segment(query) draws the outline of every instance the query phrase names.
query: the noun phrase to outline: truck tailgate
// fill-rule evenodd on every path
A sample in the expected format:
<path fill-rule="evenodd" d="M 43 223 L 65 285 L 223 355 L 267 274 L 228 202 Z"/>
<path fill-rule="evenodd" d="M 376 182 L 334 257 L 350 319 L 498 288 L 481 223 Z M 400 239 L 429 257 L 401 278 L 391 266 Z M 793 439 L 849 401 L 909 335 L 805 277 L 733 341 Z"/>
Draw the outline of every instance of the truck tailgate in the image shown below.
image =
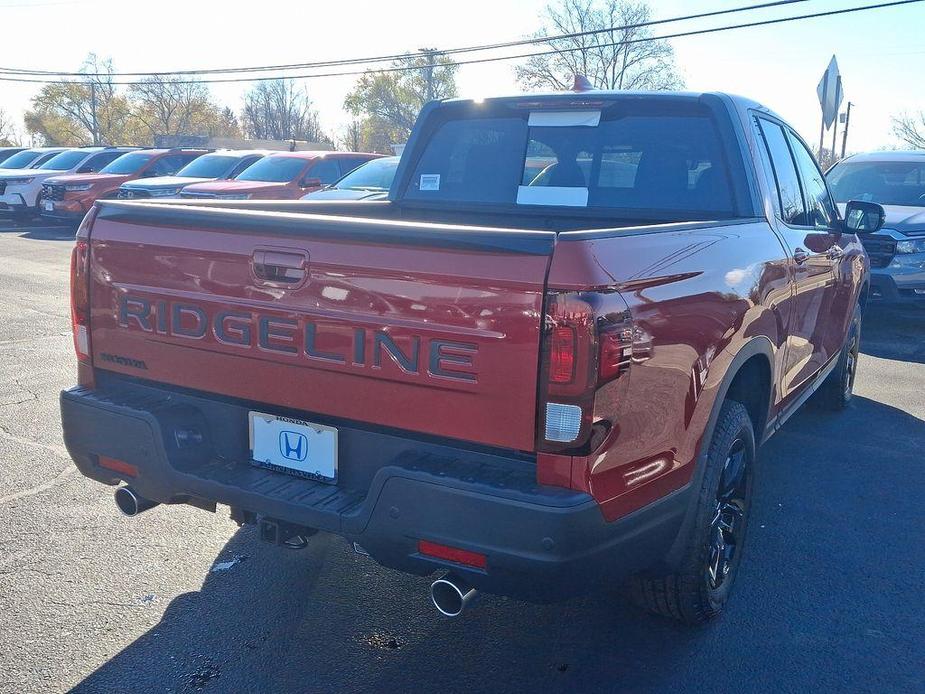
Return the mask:
<path fill-rule="evenodd" d="M 538 366 L 545 277 L 555 238 L 553 233 L 418 224 L 326 216 L 106 202 L 91 230 L 91 348 L 95 367 L 160 382 L 260 403 L 265 411 L 285 408 L 400 429 L 521 450 L 534 449 Z"/>

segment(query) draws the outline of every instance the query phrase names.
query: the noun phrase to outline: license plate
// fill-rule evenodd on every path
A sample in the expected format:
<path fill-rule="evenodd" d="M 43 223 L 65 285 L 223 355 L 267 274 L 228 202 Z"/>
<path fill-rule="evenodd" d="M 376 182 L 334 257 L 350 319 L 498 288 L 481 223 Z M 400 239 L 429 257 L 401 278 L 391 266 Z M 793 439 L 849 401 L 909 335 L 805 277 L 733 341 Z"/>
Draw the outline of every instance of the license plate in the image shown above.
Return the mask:
<path fill-rule="evenodd" d="M 45 211 L 49 212 L 53 212 L 54 210 L 54 202 L 50 201 L 45 201 L 44 203 L 44 207 Z"/>
<path fill-rule="evenodd" d="M 249 436 L 252 464 L 278 471 L 327 483 L 337 483 L 337 445 L 338 433 L 336 428 L 285 417 L 252 411 L 249 414 Z"/>

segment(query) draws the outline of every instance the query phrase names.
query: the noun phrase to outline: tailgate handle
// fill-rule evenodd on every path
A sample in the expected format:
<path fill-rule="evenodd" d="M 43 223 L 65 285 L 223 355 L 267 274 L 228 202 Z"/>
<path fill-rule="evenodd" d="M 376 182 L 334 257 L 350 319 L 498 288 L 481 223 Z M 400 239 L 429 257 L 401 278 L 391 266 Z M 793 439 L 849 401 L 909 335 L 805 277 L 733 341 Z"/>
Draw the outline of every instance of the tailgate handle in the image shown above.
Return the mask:
<path fill-rule="evenodd" d="M 269 249 L 259 249 L 253 252 L 252 265 L 254 276 L 262 282 L 279 286 L 292 286 L 300 284 L 307 278 L 308 254 L 296 252 L 287 252 Z"/>

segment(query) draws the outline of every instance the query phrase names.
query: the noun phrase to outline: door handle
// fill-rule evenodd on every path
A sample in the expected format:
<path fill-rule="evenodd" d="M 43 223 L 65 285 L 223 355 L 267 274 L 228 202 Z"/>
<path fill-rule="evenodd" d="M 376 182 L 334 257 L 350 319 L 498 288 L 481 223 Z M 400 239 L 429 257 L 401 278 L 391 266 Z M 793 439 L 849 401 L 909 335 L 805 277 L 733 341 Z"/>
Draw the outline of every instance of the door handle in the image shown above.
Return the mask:
<path fill-rule="evenodd" d="M 795 261 L 799 266 L 803 264 L 809 259 L 810 255 L 806 250 L 801 248 L 797 248 L 793 253 L 793 257 Z"/>
<path fill-rule="evenodd" d="M 295 286 L 304 282 L 307 277 L 307 266 L 308 262 L 307 253 L 287 252 L 269 249 L 259 249 L 253 252 L 252 263 L 253 275 L 264 283 L 280 286 Z"/>

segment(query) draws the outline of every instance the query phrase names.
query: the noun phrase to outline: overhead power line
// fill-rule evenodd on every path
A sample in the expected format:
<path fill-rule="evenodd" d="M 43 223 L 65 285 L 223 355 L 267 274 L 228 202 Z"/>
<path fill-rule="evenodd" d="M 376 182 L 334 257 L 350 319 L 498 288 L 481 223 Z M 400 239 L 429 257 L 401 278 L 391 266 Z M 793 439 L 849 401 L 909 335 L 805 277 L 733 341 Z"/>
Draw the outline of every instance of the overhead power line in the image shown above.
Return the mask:
<path fill-rule="evenodd" d="M 565 53 L 679 38 L 711 34 L 729 31 L 847 14 L 864 11 L 921 3 L 925 0 L 894 0 L 894 1 L 813 13 L 668 34 L 568 48 L 556 48 L 549 50 L 456 61 L 452 61 L 449 65 L 456 66 L 514 60 L 559 53 Z M 200 83 L 205 84 L 259 82 L 280 79 L 308 79 L 328 77 L 353 76 L 365 74 L 367 70 L 298 74 L 279 74 L 270 76 L 225 78 L 201 80 L 195 79 L 174 81 L 178 84 Z M 81 84 L 81 80 L 59 80 L 4 76 L 0 78 L 0 82 L 36 83 L 42 84 L 55 83 L 66 83 Z M 376 72 L 390 73 L 421 69 L 420 66 L 390 66 L 377 69 Z M 113 80 L 111 84 L 124 86 L 141 84 L 139 80 L 127 81 Z M 613 31 L 613 28 L 598 31 L 598 33 Z M 86 77 L 88 73 L 79 73 L 82 77 Z M 178 73 L 163 73 L 168 76 Z M 407 58 L 408 54 L 403 54 L 401 58 Z M 100 76 L 108 77 L 108 73 Z"/>
<path fill-rule="evenodd" d="M 0 74 L 10 74 L 30 76 L 77 77 L 158 77 L 184 75 L 228 74 L 273 71 L 282 71 L 386 62 L 407 58 L 409 53 L 402 53 L 359 58 L 352 58 L 324 61 L 243 67 L 143 72 L 114 72 L 110 73 L 61 71 L 17 68 L 0 67 Z M 561 40 L 602 34 L 707 18 L 736 13 L 807 2 L 809 0 L 777 0 L 755 4 L 648 21 L 601 29 L 534 37 L 497 43 L 473 45 L 440 50 L 441 55 L 452 55 L 547 43 Z"/>

